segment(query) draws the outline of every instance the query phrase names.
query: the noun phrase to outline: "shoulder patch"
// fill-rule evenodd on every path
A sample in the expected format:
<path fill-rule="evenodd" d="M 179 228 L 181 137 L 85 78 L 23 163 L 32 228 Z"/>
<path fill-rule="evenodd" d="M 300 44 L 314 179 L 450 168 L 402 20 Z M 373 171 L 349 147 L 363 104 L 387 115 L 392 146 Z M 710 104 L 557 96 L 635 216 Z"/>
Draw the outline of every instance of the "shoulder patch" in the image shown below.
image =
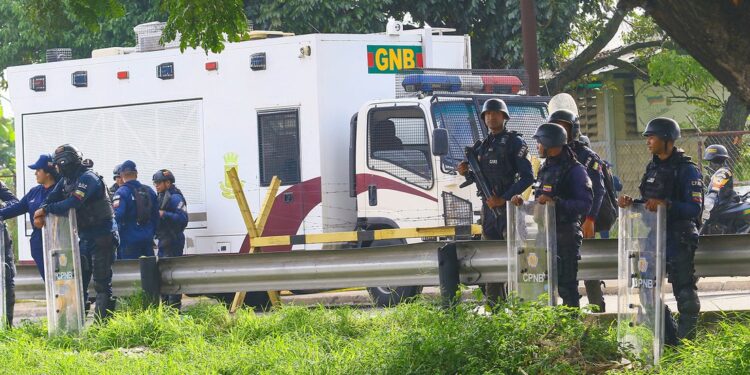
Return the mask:
<path fill-rule="evenodd" d="M 520 148 L 518 154 L 517 152 L 517 157 L 520 158 L 526 158 L 526 157 L 528 153 L 528 147 L 524 142 Z"/>

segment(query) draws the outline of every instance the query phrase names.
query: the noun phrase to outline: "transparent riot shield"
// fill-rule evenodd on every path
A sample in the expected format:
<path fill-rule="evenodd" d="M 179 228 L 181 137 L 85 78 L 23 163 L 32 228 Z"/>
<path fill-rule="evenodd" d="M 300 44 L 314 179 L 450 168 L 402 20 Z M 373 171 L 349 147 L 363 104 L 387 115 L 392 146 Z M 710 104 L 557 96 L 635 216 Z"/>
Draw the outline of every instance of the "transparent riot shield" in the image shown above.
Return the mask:
<path fill-rule="evenodd" d="M 557 305 L 557 263 L 555 221 L 555 208 L 552 202 L 542 205 L 532 202 L 526 202 L 521 206 L 507 204 L 507 233 L 509 293 L 516 296 L 520 301 L 536 301 L 544 294 L 548 295 L 548 301 L 550 305 Z"/>
<path fill-rule="evenodd" d="M 665 209 L 660 205 L 656 213 L 648 211 L 643 204 L 634 204 L 627 208 L 620 209 L 618 239 L 618 324 L 617 329 L 618 341 L 647 363 L 657 364 L 661 355 L 664 333 L 664 312 L 663 285 L 665 273 L 665 244 L 666 236 Z"/>
<path fill-rule="evenodd" d="M 5 238 L 6 224 L 0 219 L 0 330 L 5 329 L 7 326 L 6 318 L 7 319 L 6 289 L 6 276 L 9 271 L 5 265 L 6 261 L 6 251 L 5 246 L 11 246 L 5 243 Z"/>
<path fill-rule="evenodd" d="M 71 209 L 68 216 L 47 215 L 43 238 L 44 242 L 45 282 L 47 305 L 48 331 L 50 336 L 66 333 L 80 332 L 84 324 L 84 307 L 80 258 L 75 212 Z"/>

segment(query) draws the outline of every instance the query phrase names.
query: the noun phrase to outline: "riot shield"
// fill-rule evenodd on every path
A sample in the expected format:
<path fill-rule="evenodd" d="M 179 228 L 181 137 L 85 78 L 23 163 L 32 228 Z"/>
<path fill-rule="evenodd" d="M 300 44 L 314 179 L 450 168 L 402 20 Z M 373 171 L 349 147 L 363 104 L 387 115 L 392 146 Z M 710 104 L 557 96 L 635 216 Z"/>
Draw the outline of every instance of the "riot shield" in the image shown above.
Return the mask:
<path fill-rule="evenodd" d="M 618 340 L 646 363 L 657 364 L 661 355 L 664 333 L 664 317 L 665 309 L 662 289 L 665 273 L 665 244 L 666 236 L 665 209 L 660 205 L 656 213 L 648 211 L 643 204 L 634 204 L 627 208 L 620 208 L 618 239 L 618 323 L 617 331 Z"/>
<path fill-rule="evenodd" d="M 0 219 L 0 329 L 5 329 L 7 326 L 7 321 L 6 286 L 6 276 L 9 271 L 5 265 L 6 261 L 6 251 L 5 246 L 11 245 L 5 243 L 5 239 L 6 224 Z"/>
<path fill-rule="evenodd" d="M 514 295 L 521 301 L 535 301 L 544 294 L 548 295 L 548 304 L 557 305 L 557 262 L 555 222 L 555 208 L 552 202 L 542 205 L 532 202 L 525 202 L 522 206 L 517 206 L 507 203 L 507 213 L 508 285 L 509 294 Z"/>
<path fill-rule="evenodd" d="M 47 215 L 43 238 L 44 242 L 45 282 L 47 305 L 48 331 L 50 336 L 66 333 L 80 332 L 84 324 L 84 306 L 82 284 L 80 256 L 75 214 L 74 210 L 69 210 L 69 216 Z"/>

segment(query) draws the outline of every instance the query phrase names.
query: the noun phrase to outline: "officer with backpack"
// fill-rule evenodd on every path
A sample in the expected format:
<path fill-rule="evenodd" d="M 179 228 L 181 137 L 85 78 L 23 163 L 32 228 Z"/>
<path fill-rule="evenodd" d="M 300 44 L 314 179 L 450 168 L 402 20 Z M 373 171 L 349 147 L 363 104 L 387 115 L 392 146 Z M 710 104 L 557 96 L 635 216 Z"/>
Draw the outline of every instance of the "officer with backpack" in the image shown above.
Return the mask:
<path fill-rule="evenodd" d="M 175 186 L 175 176 L 170 170 L 162 169 L 153 174 L 152 180 L 158 194 L 158 198 L 157 205 L 160 219 L 159 220 L 156 232 L 156 236 L 158 240 L 158 257 L 174 257 L 183 255 L 185 240 L 184 231 L 188 222 L 188 216 L 185 198 L 181 191 Z M 179 309 L 181 305 L 181 294 L 162 296 L 169 305 Z"/>
<path fill-rule="evenodd" d="M 564 128 L 558 124 L 547 123 L 540 125 L 533 137 L 537 142 L 538 154 L 546 160 L 539 170 L 534 194 L 537 204 L 544 205 L 552 202 L 555 207 L 555 227 L 556 233 L 558 293 L 565 306 L 578 307 L 580 297 L 577 286 L 577 281 L 579 250 L 582 243 L 581 218 L 590 212 L 592 201 L 592 183 L 586 172 L 586 168 L 579 163 L 567 142 L 567 134 Z M 523 205 L 523 196 L 517 195 L 512 198 L 511 203 L 517 206 Z"/>
<path fill-rule="evenodd" d="M 587 174 L 592 182 L 593 198 L 593 203 L 581 226 L 584 238 L 594 238 L 596 232 L 607 231 L 612 226 L 617 215 L 617 207 L 616 194 L 611 179 L 602 160 L 599 155 L 581 141 L 579 117 L 569 110 L 561 109 L 550 114 L 548 122 L 563 126 L 567 133 L 567 143 L 577 159 L 586 169 Z M 605 312 L 605 305 L 600 280 L 585 280 L 584 283 L 589 303 L 598 306 L 600 312 Z"/>
<path fill-rule="evenodd" d="M 124 183 L 117 191 L 113 198 L 113 206 L 121 243 L 118 259 L 137 259 L 141 256 L 153 256 L 153 240 L 159 218 L 156 193 L 148 186 L 141 184 L 137 179 L 137 171 L 135 163 L 128 159 L 120 166 L 120 174 Z"/>

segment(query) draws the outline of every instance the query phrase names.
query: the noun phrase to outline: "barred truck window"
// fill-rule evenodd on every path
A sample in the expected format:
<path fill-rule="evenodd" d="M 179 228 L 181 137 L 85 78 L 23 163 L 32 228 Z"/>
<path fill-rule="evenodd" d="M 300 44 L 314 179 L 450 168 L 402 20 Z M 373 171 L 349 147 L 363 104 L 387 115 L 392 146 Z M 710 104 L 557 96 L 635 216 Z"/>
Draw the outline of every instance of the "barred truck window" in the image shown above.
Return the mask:
<path fill-rule="evenodd" d="M 430 148 L 426 123 L 423 111 L 418 107 L 391 107 L 371 110 L 368 117 L 368 168 L 385 172 L 401 180 L 425 189 L 431 189 L 433 182 L 433 177 Z"/>
<path fill-rule="evenodd" d="M 454 169 L 456 165 L 465 159 L 464 152 L 465 146 L 472 146 L 476 141 L 484 138 L 486 132 L 480 120 L 474 101 L 466 99 L 461 100 L 443 101 L 436 102 L 432 107 L 434 121 L 438 128 L 443 128 L 448 131 L 449 139 L 449 153 L 442 157 L 442 165 L 446 170 L 450 170 Z M 448 100 L 448 98 L 442 98 L 439 100 Z"/>
<path fill-rule="evenodd" d="M 546 104 L 534 103 L 518 103 L 508 100 L 507 103 L 511 118 L 507 124 L 507 129 L 520 133 L 528 146 L 529 155 L 533 157 L 539 158 L 536 141 L 532 138 L 540 124 L 545 123 L 548 116 L 547 111 Z"/>
<path fill-rule="evenodd" d="M 258 114 L 260 179 L 261 186 L 268 186 L 275 174 L 281 179 L 283 185 L 295 184 L 301 182 L 300 171 L 299 121 L 298 109 L 285 111 Z"/>

